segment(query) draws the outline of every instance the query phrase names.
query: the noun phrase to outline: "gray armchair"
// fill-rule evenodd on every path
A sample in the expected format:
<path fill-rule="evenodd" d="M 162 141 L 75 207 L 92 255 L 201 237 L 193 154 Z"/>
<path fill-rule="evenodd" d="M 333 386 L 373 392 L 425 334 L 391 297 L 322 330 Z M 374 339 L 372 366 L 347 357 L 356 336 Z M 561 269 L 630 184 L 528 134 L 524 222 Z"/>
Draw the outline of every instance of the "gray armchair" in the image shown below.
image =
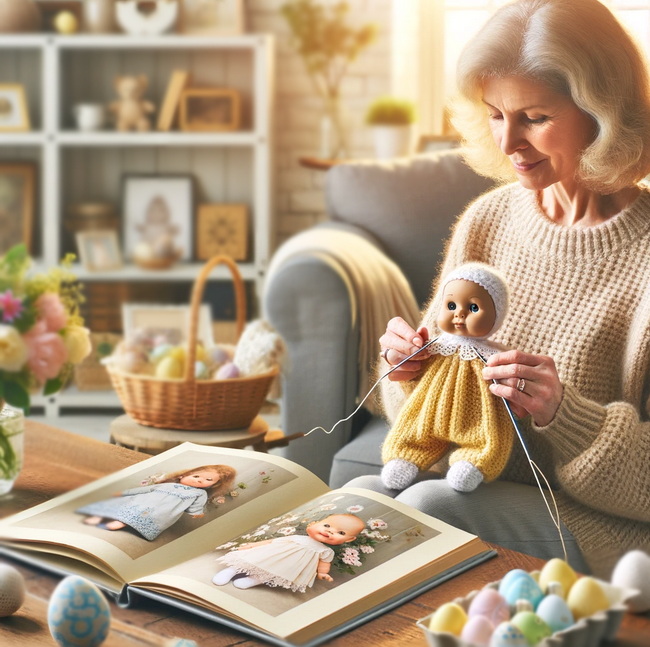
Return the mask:
<path fill-rule="evenodd" d="M 436 274 L 452 224 L 468 203 L 492 186 L 491 181 L 477 175 L 462 160 L 457 149 L 383 162 L 359 161 L 335 166 L 327 172 L 325 191 L 330 220 L 318 227 L 342 228 L 372 242 L 397 264 L 407 278 L 420 306 L 428 300 L 431 283 Z M 355 410 L 359 375 L 359 326 L 352 323 L 349 287 L 327 263 L 312 254 L 298 254 L 289 258 L 274 272 L 265 286 L 264 301 L 265 315 L 287 342 L 289 359 L 282 385 L 282 427 L 286 434 L 308 431 L 318 425 L 328 429 Z M 306 438 L 294 440 L 285 450 L 285 455 L 336 487 L 359 475 L 377 473 L 381 470 L 380 446 L 387 429 L 386 421 L 363 410 L 330 434 L 315 431 Z"/>

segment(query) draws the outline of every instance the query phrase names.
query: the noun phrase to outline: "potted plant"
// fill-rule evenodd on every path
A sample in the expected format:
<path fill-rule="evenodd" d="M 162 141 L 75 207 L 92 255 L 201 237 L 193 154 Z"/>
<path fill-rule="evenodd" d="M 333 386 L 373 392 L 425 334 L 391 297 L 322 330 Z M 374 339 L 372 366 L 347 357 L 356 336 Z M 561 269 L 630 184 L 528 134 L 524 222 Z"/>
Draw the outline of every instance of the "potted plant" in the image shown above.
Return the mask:
<path fill-rule="evenodd" d="M 416 118 L 415 106 L 411 101 L 385 95 L 374 100 L 367 109 L 365 120 L 366 124 L 372 127 L 376 158 L 382 159 L 406 155 L 410 152 L 410 148 L 412 136 L 412 126 Z"/>
<path fill-rule="evenodd" d="M 356 59 L 360 52 L 373 42 L 376 36 L 377 29 L 375 24 L 366 24 L 358 28 L 350 27 L 345 21 L 350 8 L 349 3 L 344 1 L 321 3 L 311 0 L 291 0 L 281 6 L 281 13 L 286 20 L 291 31 L 293 44 L 304 63 L 315 90 L 324 102 L 324 118 L 321 128 L 322 144 L 321 156 L 333 158 L 343 158 L 348 156 L 346 132 L 340 109 L 340 86 L 350 63 Z"/>

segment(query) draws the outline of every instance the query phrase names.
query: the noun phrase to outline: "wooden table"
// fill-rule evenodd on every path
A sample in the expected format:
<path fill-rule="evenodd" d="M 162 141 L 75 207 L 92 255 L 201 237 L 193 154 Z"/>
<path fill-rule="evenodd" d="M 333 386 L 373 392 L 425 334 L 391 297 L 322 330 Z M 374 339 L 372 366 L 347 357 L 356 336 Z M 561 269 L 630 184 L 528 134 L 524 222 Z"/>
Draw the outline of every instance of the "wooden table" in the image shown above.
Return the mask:
<path fill-rule="evenodd" d="M 27 420 L 25 466 L 12 493 L 0 499 L 0 516 L 4 516 L 41 502 L 107 474 L 143 460 L 147 455 L 72 434 Z M 332 647 L 353 647 L 364 644 L 380 647 L 425 646 L 424 636 L 414 622 L 430 613 L 441 604 L 498 579 L 513 568 L 538 569 L 543 564 L 541 560 L 495 546 L 498 556 L 423 594 L 414 600 L 328 643 Z M 149 645 L 163 645 L 163 639 L 178 636 L 196 641 L 200 647 L 258 647 L 264 643 L 212 622 L 152 601 L 144 601 L 137 609 L 120 609 L 111 603 L 113 618 L 110 635 L 102 647 L 131 647 Z M 46 623 L 47 600 L 59 579 L 36 569 L 18 566 L 27 579 L 28 597 L 24 606 L 11 618 L 0 618 L 0 645 L 11 647 L 55 647 Z M 648 647 L 650 643 L 650 614 L 636 616 L 627 613 L 616 640 L 608 647 Z M 83 456 L 83 461 L 74 461 L 74 456 Z"/>

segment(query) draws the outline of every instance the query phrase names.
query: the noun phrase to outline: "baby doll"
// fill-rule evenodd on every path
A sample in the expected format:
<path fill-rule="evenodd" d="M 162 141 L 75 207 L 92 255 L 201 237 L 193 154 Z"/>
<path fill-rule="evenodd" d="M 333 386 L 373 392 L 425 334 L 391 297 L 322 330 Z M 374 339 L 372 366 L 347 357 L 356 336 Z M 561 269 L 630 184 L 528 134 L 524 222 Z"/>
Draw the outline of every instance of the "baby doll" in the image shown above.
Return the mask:
<path fill-rule="evenodd" d="M 228 566 L 213 577 L 212 582 L 220 586 L 232 580 L 235 588 L 246 589 L 263 584 L 273 587 L 280 587 L 301 592 L 312 586 L 316 578 L 330 582 L 334 579 L 328 574 L 335 554 L 331 547 L 354 541 L 359 533 L 364 529 L 365 524 L 357 515 L 347 514 L 331 514 L 320 521 L 311 522 L 306 529 L 307 535 L 292 535 L 246 544 L 216 560 Z"/>
<path fill-rule="evenodd" d="M 237 472 L 232 467 L 224 465 L 208 465 L 165 475 L 153 484 L 132 488 L 116 494 L 114 498 L 89 504 L 77 510 L 79 514 L 90 515 L 84 520 L 84 524 L 98 526 L 110 530 L 120 530 L 128 526 L 135 530 L 148 540 L 153 541 L 166 529 L 173 525 L 185 512 L 196 518 L 202 517 L 209 493 L 211 499 L 229 490 Z"/>
<path fill-rule="evenodd" d="M 500 351 L 502 347 L 487 340 L 503 322 L 508 307 L 508 293 L 505 281 L 493 268 L 477 263 L 470 263 L 459 267 L 446 276 L 437 297 L 439 304 L 437 324 L 442 332 L 428 350 L 431 356 L 420 380 L 402 408 L 382 447 L 382 482 L 389 488 L 402 490 L 411 484 L 420 470 L 426 470 L 450 451 L 447 479 L 453 489 L 464 492 L 473 491 L 483 480 L 491 481 L 501 473 L 509 458 L 514 439 L 514 430 L 503 402 L 489 391 L 488 383 L 482 378 L 483 358 Z"/>

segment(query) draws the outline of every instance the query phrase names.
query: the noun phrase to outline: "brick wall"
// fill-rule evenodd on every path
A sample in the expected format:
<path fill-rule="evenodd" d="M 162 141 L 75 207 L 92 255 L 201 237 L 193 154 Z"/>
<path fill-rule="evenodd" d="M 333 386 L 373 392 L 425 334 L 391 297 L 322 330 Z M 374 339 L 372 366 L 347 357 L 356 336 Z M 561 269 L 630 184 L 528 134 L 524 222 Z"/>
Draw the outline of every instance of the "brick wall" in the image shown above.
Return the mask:
<path fill-rule="evenodd" d="M 314 92 L 302 61 L 290 46 L 290 32 L 279 10 L 286 0 L 247 0 L 248 31 L 270 33 L 276 36 L 276 131 L 275 135 L 276 183 L 275 195 L 276 205 L 276 246 L 292 235 L 326 218 L 323 190 L 324 172 L 300 167 L 299 157 L 318 156 L 320 149 L 320 126 L 322 111 L 322 101 Z M 341 86 L 342 105 L 349 125 L 350 155 L 355 158 L 372 156 L 372 144 L 369 130 L 362 122 L 368 103 L 378 96 L 390 93 L 391 83 L 390 36 L 390 19 L 392 0 L 348 0 L 351 8 L 349 19 L 355 27 L 372 21 L 379 26 L 378 38 L 350 66 Z"/>

